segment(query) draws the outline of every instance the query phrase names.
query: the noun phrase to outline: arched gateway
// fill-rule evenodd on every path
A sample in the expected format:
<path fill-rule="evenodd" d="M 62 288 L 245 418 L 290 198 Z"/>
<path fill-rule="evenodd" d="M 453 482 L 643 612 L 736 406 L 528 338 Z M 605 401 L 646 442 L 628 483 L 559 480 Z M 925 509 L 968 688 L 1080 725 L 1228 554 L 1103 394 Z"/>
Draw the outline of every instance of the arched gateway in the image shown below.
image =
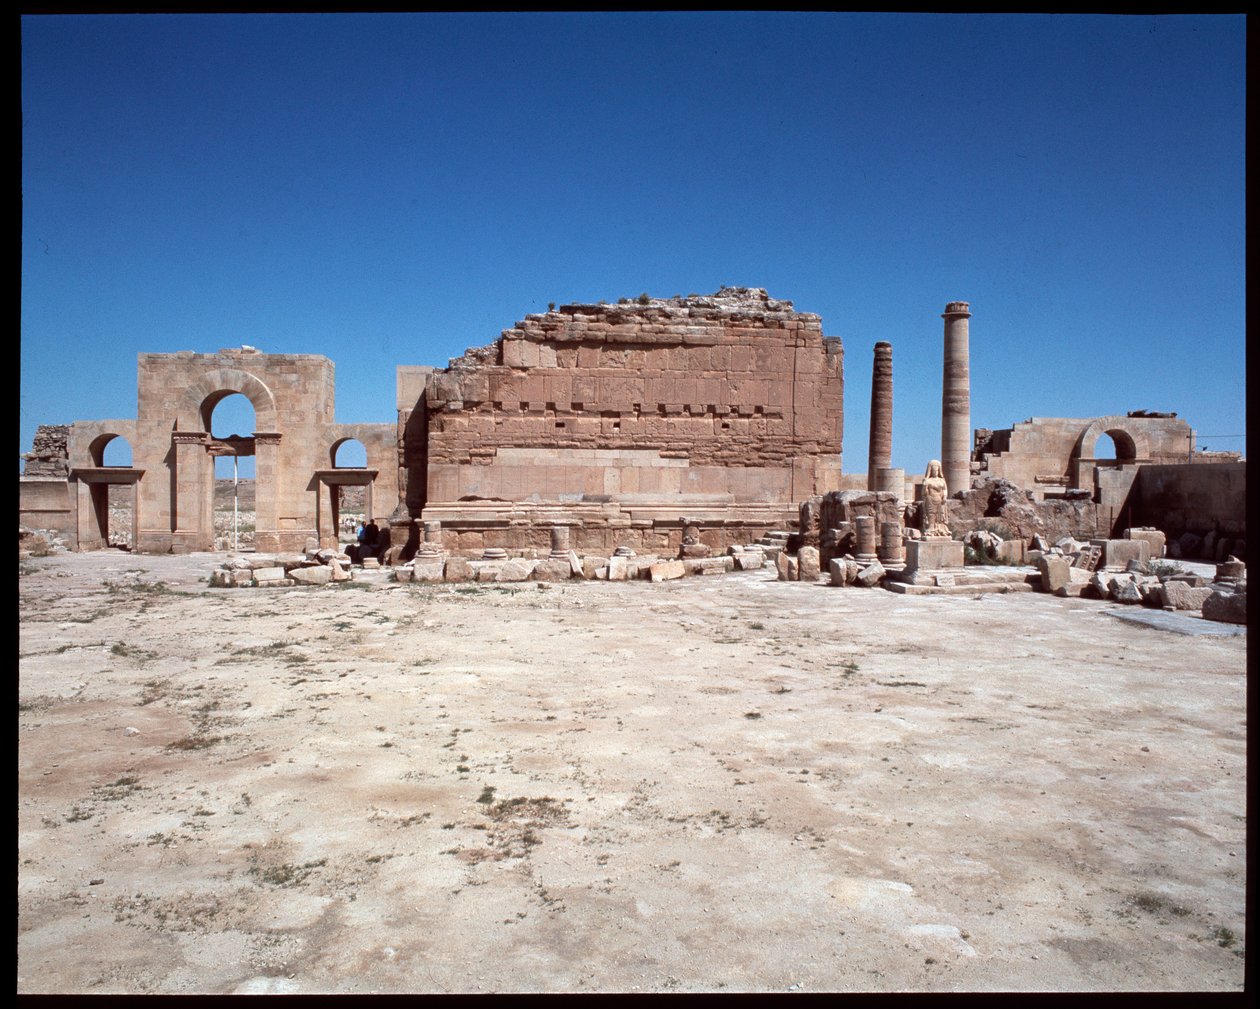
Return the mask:
<path fill-rule="evenodd" d="M 370 465 L 340 479 L 372 484 L 378 509 L 389 510 L 397 504 L 397 468 L 378 464 L 397 455 L 395 426 L 334 423 L 334 364 L 320 355 L 270 355 L 245 347 L 211 353 L 140 354 L 138 365 L 138 407 L 135 421 L 75 422 L 70 433 L 71 480 L 82 484 L 80 550 L 103 545 L 99 521 L 89 521 L 97 512 L 98 484 L 127 481 L 135 484 L 134 524 L 136 549 L 146 552 L 185 552 L 214 549 L 214 457 L 224 455 L 255 456 L 256 549 L 268 552 L 301 551 L 312 536 L 328 547 L 337 546 L 337 528 L 327 503 L 329 462 L 334 445 L 350 437 L 365 443 Z M 213 437 L 210 418 L 220 400 L 239 392 L 253 405 L 256 430 L 227 438 Z M 134 460 L 126 472 L 101 465 L 100 446 L 118 434 L 130 440 Z"/>

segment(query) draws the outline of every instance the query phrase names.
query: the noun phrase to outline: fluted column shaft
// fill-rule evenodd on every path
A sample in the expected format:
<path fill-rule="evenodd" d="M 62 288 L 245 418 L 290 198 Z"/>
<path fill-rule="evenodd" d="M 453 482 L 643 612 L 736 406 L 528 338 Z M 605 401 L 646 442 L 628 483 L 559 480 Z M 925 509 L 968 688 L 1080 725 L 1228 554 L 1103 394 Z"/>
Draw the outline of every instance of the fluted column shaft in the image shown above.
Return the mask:
<path fill-rule="evenodd" d="M 868 464 L 868 491 L 880 490 L 878 479 L 880 469 L 888 469 L 891 465 L 892 412 L 892 348 L 890 343 L 882 341 L 875 344 L 872 383 Z"/>

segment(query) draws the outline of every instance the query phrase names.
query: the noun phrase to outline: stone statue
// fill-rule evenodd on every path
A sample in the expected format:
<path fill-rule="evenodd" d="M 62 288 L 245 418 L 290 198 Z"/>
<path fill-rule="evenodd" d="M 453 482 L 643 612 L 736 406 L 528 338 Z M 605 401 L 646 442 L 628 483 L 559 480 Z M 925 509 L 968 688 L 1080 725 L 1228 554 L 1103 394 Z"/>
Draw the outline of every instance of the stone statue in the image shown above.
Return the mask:
<path fill-rule="evenodd" d="M 923 483 L 922 527 L 925 538 L 950 538 L 951 534 L 947 522 L 947 484 L 943 474 L 942 463 L 938 460 L 931 460 L 928 465 Z"/>

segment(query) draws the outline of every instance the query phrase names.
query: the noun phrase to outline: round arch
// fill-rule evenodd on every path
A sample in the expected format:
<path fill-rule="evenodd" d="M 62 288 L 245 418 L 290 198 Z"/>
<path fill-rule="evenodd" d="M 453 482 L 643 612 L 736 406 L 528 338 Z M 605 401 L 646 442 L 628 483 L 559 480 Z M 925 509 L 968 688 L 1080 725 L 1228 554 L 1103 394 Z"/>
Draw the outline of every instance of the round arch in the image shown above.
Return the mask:
<path fill-rule="evenodd" d="M 211 428 L 210 421 L 215 407 L 227 396 L 238 393 L 245 396 L 253 406 L 255 414 L 256 430 L 268 432 L 277 430 L 277 413 L 273 394 L 266 384 L 250 373 L 237 369 L 222 368 L 209 371 L 188 387 L 180 414 L 195 420 L 203 431 L 209 432 Z"/>
<path fill-rule="evenodd" d="M 92 467 L 104 467 L 108 465 L 114 465 L 131 466 L 134 461 L 134 456 L 130 438 L 118 432 L 106 431 L 93 438 L 88 447 L 88 451 Z M 105 460 L 106 448 L 117 441 L 121 441 L 126 446 L 128 454 L 132 456 L 132 462 L 121 464 L 107 464 Z M 117 452 L 119 446 L 115 445 L 111 451 L 112 455 Z"/>
<path fill-rule="evenodd" d="M 367 448 L 363 441 L 352 435 L 347 435 L 336 440 L 331 444 L 329 452 L 329 465 L 334 468 L 365 468 L 368 464 L 368 457 Z M 360 463 L 339 465 L 336 460 L 340 448 L 352 443 L 358 450 L 357 454 L 361 454 L 364 460 Z"/>
<path fill-rule="evenodd" d="M 1118 461 L 1127 462 L 1150 457 L 1148 440 L 1140 430 L 1134 430 L 1129 418 L 1112 415 L 1094 419 L 1082 433 L 1073 452 L 1073 459 L 1094 459 L 1097 443 L 1103 435 L 1110 436 L 1115 443 Z"/>

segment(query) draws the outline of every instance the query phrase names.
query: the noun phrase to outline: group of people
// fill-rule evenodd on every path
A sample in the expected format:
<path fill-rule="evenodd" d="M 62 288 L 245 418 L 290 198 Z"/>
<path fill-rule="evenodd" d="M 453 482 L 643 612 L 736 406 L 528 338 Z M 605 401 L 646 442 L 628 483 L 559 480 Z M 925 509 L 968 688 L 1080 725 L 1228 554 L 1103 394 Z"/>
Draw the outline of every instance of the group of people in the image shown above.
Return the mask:
<path fill-rule="evenodd" d="M 390 545 L 390 531 L 388 526 L 380 527 L 373 518 L 359 526 L 356 535 L 357 542 L 347 547 L 345 551 L 353 563 L 361 563 L 366 558 L 373 557 L 380 558 L 384 556 Z"/>

